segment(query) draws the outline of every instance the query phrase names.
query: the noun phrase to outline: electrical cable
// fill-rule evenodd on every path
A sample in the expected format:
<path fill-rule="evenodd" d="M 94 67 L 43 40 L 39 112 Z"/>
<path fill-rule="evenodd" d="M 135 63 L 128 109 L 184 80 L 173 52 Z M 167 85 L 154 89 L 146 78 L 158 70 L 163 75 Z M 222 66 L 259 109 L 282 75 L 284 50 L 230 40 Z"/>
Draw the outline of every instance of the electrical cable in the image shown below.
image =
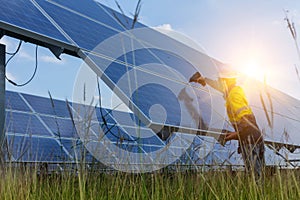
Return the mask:
<path fill-rule="evenodd" d="M 22 41 L 20 40 L 17 48 L 15 52 L 11 53 L 7 52 L 5 53 L 12 56 L 7 60 L 7 62 L 5 64 L 5 68 L 12 59 L 19 51 L 21 47 L 22 43 Z"/>
<path fill-rule="evenodd" d="M 21 84 L 19 84 L 15 82 L 10 79 L 5 75 L 6 80 L 13 85 L 17 87 L 22 87 L 28 84 L 32 81 L 36 74 L 38 66 L 38 45 L 36 45 L 35 52 L 35 67 L 34 71 L 32 75 L 29 79 L 29 80 Z M 7 61 L 5 65 L 6 68 L 7 64 L 12 60 L 12 58 L 19 52 L 22 42 L 21 40 L 17 49 L 14 53 L 8 53 L 6 54 L 11 54 L 11 56 Z"/>
<path fill-rule="evenodd" d="M 106 120 L 105 116 L 109 114 L 110 113 L 108 113 L 104 115 L 102 109 L 102 105 L 101 98 L 99 98 L 100 113 L 103 123 L 103 125 L 106 130 L 104 134 L 105 135 L 109 133 L 116 138 L 122 142 L 122 141 L 133 142 L 137 141 L 139 138 L 134 139 L 126 138 L 122 138 L 120 133 L 121 131 L 119 127 L 115 123 L 113 126 L 109 127 Z M 101 92 L 99 83 L 99 79 L 97 75 L 97 87 L 99 96 L 101 97 Z M 118 131 L 118 135 L 114 134 L 111 130 L 115 127 L 116 127 Z"/>

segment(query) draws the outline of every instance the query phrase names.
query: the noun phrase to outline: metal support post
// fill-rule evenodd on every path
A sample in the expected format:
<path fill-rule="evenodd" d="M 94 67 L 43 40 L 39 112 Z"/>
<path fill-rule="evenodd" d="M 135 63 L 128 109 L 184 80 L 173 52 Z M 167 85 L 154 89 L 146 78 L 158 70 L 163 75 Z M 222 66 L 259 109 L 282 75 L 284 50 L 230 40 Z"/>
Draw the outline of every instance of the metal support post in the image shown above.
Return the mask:
<path fill-rule="evenodd" d="M 1 44 L 0 45 L 0 146 L 1 150 L 0 151 L 2 151 L 2 147 L 4 142 L 5 134 L 5 95 L 5 56 L 5 45 Z"/>

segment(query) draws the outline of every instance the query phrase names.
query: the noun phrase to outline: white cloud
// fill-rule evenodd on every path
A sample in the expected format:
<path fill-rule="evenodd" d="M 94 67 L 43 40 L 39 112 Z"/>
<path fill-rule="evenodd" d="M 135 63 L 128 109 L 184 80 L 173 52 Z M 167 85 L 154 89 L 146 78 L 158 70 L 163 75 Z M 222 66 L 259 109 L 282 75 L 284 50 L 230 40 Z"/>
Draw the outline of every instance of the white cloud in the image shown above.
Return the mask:
<path fill-rule="evenodd" d="M 17 47 L 19 42 L 10 38 L 6 36 L 5 36 L 1 38 L 0 43 L 1 43 L 5 45 L 6 45 L 6 51 L 9 52 L 13 52 L 15 51 Z"/>
<path fill-rule="evenodd" d="M 6 74 L 7 78 L 15 82 L 16 81 L 16 77 L 9 72 L 6 72 Z"/>
<path fill-rule="evenodd" d="M 169 24 L 164 24 L 154 27 L 153 28 L 159 31 L 164 32 L 169 31 L 173 31 L 173 29 L 171 25 Z"/>
<path fill-rule="evenodd" d="M 9 47 L 13 44 L 9 41 L 10 40 L 6 38 L 8 37 L 3 37 L 2 39 L 1 37 L 0 43 L 1 43 L 7 46 L 8 47 Z"/>
<path fill-rule="evenodd" d="M 17 55 L 19 55 L 17 56 L 23 59 L 30 60 L 30 61 L 35 60 L 34 56 L 24 50 L 20 51 L 19 51 Z"/>

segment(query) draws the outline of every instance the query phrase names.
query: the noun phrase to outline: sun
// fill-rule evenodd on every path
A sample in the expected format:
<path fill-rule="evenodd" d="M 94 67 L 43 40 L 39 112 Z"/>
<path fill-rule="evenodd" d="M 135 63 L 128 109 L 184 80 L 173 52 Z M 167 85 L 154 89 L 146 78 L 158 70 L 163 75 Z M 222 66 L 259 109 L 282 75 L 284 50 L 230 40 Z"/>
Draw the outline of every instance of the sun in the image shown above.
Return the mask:
<path fill-rule="evenodd" d="M 241 73 L 246 76 L 252 78 L 262 81 L 264 81 L 266 73 L 264 68 L 258 61 L 254 60 L 249 60 L 251 61 L 247 61 L 244 63 L 239 65 L 238 70 L 239 68 L 240 73 Z"/>

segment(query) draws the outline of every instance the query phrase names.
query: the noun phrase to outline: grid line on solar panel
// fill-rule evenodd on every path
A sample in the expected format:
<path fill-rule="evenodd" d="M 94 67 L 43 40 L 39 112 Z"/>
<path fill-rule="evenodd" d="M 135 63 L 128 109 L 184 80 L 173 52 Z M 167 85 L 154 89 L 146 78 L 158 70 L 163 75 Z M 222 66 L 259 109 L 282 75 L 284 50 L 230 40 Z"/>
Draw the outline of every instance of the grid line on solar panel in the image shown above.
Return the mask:
<path fill-rule="evenodd" d="M 187 63 L 183 65 L 178 66 L 177 62 L 177 69 L 175 64 L 169 64 L 163 61 L 156 56 L 151 50 L 155 50 L 166 53 L 170 53 L 169 58 L 173 53 L 165 51 L 167 50 L 153 49 L 146 49 L 150 54 L 134 57 L 137 58 L 148 59 L 152 57 L 156 57 L 157 59 L 151 61 L 147 60 L 141 63 L 135 63 L 135 64 L 128 62 L 128 60 L 124 61 L 124 60 L 120 58 L 125 57 L 126 59 L 127 55 L 123 55 L 119 58 L 113 58 L 105 56 L 104 54 L 100 54 L 93 52 L 86 51 L 82 50 L 83 57 L 88 57 L 96 65 L 101 63 L 102 67 L 108 65 L 104 70 L 104 72 L 112 66 L 112 68 L 116 68 L 115 64 L 116 65 L 120 67 L 124 67 L 126 70 L 130 70 L 134 69 L 150 74 L 157 76 L 180 83 L 187 86 L 190 86 L 198 90 L 210 92 L 207 88 L 201 87 L 195 84 L 188 83 L 188 80 L 191 74 L 195 72 L 196 68 Z M 150 69 L 143 66 L 151 65 L 156 68 Z M 190 65 L 191 70 L 183 67 L 188 65 L 186 64 Z M 173 71 L 180 72 L 180 79 L 177 74 Z M 179 57 L 179 56 L 174 54 L 172 58 Z M 220 92 L 215 94 L 221 96 Z M 171 73 L 166 73 L 166 70 L 170 72 Z M 163 71 L 159 67 L 163 67 Z M 170 67 L 172 67 L 172 71 L 170 71 Z M 134 59 L 135 62 L 139 60 Z M 182 78 L 185 77 L 185 80 Z"/>
<path fill-rule="evenodd" d="M 69 137 L 71 138 L 76 137 L 74 138 L 78 137 L 75 126 L 74 125 L 71 120 L 67 119 L 59 119 L 51 117 L 41 117 L 41 118 L 49 128 L 51 131 L 51 133 L 55 136 L 59 138 L 62 137 Z"/>
<path fill-rule="evenodd" d="M 63 161 L 68 159 L 68 155 L 61 149 L 61 152 L 56 150 L 61 148 L 60 147 L 56 142 L 55 140 L 51 139 L 42 138 L 36 137 L 37 138 L 32 138 L 25 136 L 24 137 L 18 136 L 8 136 L 8 141 L 9 149 L 13 150 L 12 154 L 16 161 L 20 160 L 23 161 L 35 161 L 33 162 L 40 161 Z"/>
<path fill-rule="evenodd" d="M 105 71 L 106 75 L 109 74 L 107 75 L 111 74 L 114 75 L 109 77 L 112 78 L 118 74 L 116 73 L 111 72 L 108 74 L 108 71 Z M 132 81 L 134 82 L 129 85 L 135 85 L 134 80 L 135 82 L 134 78 L 132 78 L 129 80 L 127 81 Z M 124 92 L 125 89 L 128 88 L 127 85 L 124 86 L 125 83 L 123 84 L 124 88 L 122 91 Z M 107 69 L 118 69 L 118 72 L 120 68 L 111 68 L 113 67 Z M 118 77 L 116 77 L 117 79 L 113 81 L 116 82 L 118 81 Z M 124 73 L 128 72 L 126 71 L 125 68 L 122 68 L 125 70 Z M 172 82 L 170 83 L 174 84 L 176 83 Z M 146 73 L 143 75 L 148 75 Z M 138 70 L 137 72 L 139 72 Z M 128 94 L 128 91 L 127 92 Z"/>
<path fill-rule="evenodd" d="M 118 32 L 108 28 L 95 22 L 82 17 L 71 12 L 63 9 L 52 4 L 50 4 L 44 1 L 38 1 L 39 6 L 41 6 L 46 12 L 55 22 L 75 43 L 79 47 L 83 49 L 92 50 L 100 43 L 104 40 L 114 35 Z M 65 20 L 60 20 L 63 18 Z"/>
<path fill-rule="evenodd" d="M 276 107 L 274 111 L 272 111 L 268 109 L 267 108 L 267 113 L 271 114 L 272 113 L 274 115 L 278 115 L 278 116 L 286 118 L 300 123 L 300 120 L 295 117 L 297 116 L 292 117 L 281 113 L 277 111 L 276 112 Z M 265 111 L 262 107 L 255 105 L 251 104 L 253 105 L 250 105 L 252 108 L 258 110 L 262 112 L 266 112 Z M 288 109 L 286 106 L 285 109 Z"/>
<path fill-rule="evenodd" d="M 62 140 L 66 139 L 69 140 L 71 139 L 78 140 L 78 138 L 61 137 L 59 138 L 51 136 L 53 135 L 46 136 L 48 135 L 38 135 L 34 134 L 30 135 L 22 133 L 6 132 L 7 135 L 12 136 L 28 137 L 37 138 L 51 139 L 58 140 L 56 139 Z"/>
<path fill-rule="evenodd" d="M 65 138 L 63 138 L 60 140 L 62 145 L 69 153 L 72 157 L 74 161 L 82 161 L 80 160 L 87 162 L 94 160 L 96 160 L 95 159 L 85 147 L 81 141 L 77 139 Z"/>
<path fill-rule="evenodd" d="M 44 12 L 46 11 L 40 6 L 39 5 L 35 0 L 34 1 L 32 0 L 32 2 L 39 11 L 50 21 L 52 25 L 56 27 L 56 28 L 64 37 L 68 39 L 70 43 L 74 45 L 76 44 L 72 39 L 72 38 L 68 36 L 64 30 L 59 26 L 58 25 L 47 13 L 48 12 Z"/>
<path fill-rule="evenodd" d="M 7 111 L 7 109 L 11 110 L 15 110 L 27 112 L 33 112 L 30 109 L 21 98 L 19 95 L 19 93 L 8 91 L 6 91 L 5 94 L 5 106 Z"/>
<path fill-rule="evenodd" d="M 15 27 L 35 33 L 39 35 L 45 36 L 49 38 L 69 44 L 69 41 L 56 29 L 42 13 L 41 14 L 37 8 L 33 5 L 31 1 L 27 0 L 10 0 L 2 3 L 0 7 L 1 15 L 0 20 L 5 24 L 9 24 Z"/>
<path fill-rule="evenodd" d="M 116 82 L 118 81 L 117 73 L 113 71 L 109 72 L 110 69 L 115 70 L 117 69 L 119 72 L 120 68 L 118 67 L 113 66 L 115 67 L 110 67 L 106 69 L 105 74 L 109 76 L 111 80 L 112 77 L 115 83 Z M 122 73 L 127 73 L 128 71 L 127 69 L 133 70 L 132 69 L 124 66 L 123 69 L 124 72 Z M 219 113 L 217 113 L 217 114 L 221 120 L 224 120 L 223 114 Z M 100 60 L 97 61 L 100 62 L 102 61 L 101 58 L 99 58 Z M 218 94 L 219 97 L 222 97 L 220 96 L 222 95 Z M 114 78 L 115 77 L 117 78 Z"/>
<path fill-rule="evenodd" d="M 26 94 L 20 94 L 21 96 L 27 104 L 29 106 L 30 106 L 35 113 L 43 114 L 65 118 L 70 118 L 70 113 L 68 109 L 68 106 L 66 101 L 57 100 L 48 98 L 42 97 Z"/>
<path fill-rule="evenodd" d="M 91 21 L 93 21 L 101 25 L 116 31 L 121 32 L 121 31 L 125 31 L 126 29 L 120 25 L 117 21 L 113 20 L 105 15 L 104 14 L 100 9 L 97 9 L 98 5 L 96 2 L 90 1 L 86 1 L 83 5 L 81 2 L 77 1 L 65 1 L 67 0 L 60 1 L 56 1 L 50 0 L 46 2 L 48 2 L 67 11 L 71 12 L 74 14 L 78 15 Z M 94 5 L 88 5 L 89 10 L 85 10 L 86 5 L 91 3 Z M 117 25 L 115 27 L 111 26 L 113 25 Z M 39 2 L 39 1 L 40 0 L 36 1 Z"/>
<path fill-rule="evenodd" d="M 54 137 L 56 136 L 52 131 L 42 119 L 39 115 L 36 115 L 36 116 L 41 123 L 42 123 L 43 127 L 45 127 L 48 131 L 53 137 L 57 143 L 57 144 L 61 145 L 60 141 L 56 138 Z M 35 111 L 29 103 L 29 101 L 24 98 L 26 97 L 22 96 L 25 94 L 20 94 L 20 96 L 30 109 L 35 112 Z M 71 157 L 66 149 L 63 148 L 64 151 Z"/>
<path fill-rule="evenodd" d="M 137 21 L 134 25 L 134 28 L 133 25 L 133 20 L 130 18 L 102 4 L 98 2 L 96 2 L 101 9 L 110 16 L 110 18 L 114 20 L 114 22 L 115 22 L 121 25 L 124 29 L 141 28 L 145 27 L 146 26 Z M 126 21 L 123 21 L 124 20 Z"/>
<path fill-rule="evenodd" d="M 40 121 L 35 115 L 31 114 L 27 114 L 15 112 L 7 112 L 6 115 L 6 132 L 17 133 L 25 133 L 29 135 L 35 134 L 36 135 L 51 135 L 47 130 L 47 129 L 43 127 L 42 123 Z"/>
<path fill-rule="evenodd" d="M 145 146 L 145 150 L 147 147 L 149 146 Z M 149 148 L 151 148 L 150 146 Z M 153 151 L 153 148 L 152 149 Z M 156 149 L 155 148 L 155 150 L 156 150 Z"/>

